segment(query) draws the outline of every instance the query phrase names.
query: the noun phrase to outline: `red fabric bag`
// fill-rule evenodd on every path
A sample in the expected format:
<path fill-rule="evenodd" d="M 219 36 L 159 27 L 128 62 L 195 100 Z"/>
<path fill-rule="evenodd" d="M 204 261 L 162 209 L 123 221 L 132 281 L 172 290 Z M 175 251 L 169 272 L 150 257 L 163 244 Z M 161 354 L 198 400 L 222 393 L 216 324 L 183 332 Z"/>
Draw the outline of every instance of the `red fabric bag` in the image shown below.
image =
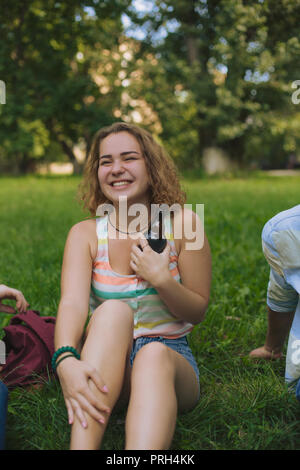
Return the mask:
<path fill-rule="evenodd" d="M 39 381 L 39 375 L 48 378 L 52 370 L 51 365 L 51 359 L 54 352 L 54 341 L 55 317 L 49 317 L 41 316 L 39 312 L 34 310 L 28 310 L 24 313 L 14 315 L 11 320 L 9 325 L 3 328 L 5 335 L 1 340 L 5 343 L 6 353 L 6 361 L 1 372 L 1 378 L 7 387 L 11 388 L 33 384 Z"/>

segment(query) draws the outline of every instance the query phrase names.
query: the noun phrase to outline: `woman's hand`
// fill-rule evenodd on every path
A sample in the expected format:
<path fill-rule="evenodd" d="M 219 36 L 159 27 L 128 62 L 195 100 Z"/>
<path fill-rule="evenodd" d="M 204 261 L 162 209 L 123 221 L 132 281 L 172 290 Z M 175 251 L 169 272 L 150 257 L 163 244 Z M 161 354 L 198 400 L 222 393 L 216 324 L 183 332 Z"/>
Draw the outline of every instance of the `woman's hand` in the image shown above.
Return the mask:
<path fill-rule="evenodd" d="M 97 421 L 100 423 L 105 423 L 105 418 L 103 412 L 110 413 L 110 409 L 105 405 L 100 403 L 91 390 L 88 382 L 90 380 L 95 384 L 99 391 L 105 394 L 108 391 L 97 371 L 91 366 L 87 362 L 70 357 L 57 366 L 57 370 L 63 393 L 68 414 L 69 424 L 73 424 L 75 414 L 85 429 L 87 426 L 87 422 L 84 414 L 87 413 Z"/>
<path fill-rule="evenodd" d="M 22 292 L 16 289 L 12 288 L 9 287 L 1 283 L 0 288 L 0 300 L 3 299 L 12 299 L 16 300 L 16 306 L 17 310 L 21 313 L 25 312 L 28 308 L 29 304 L 26 300 Z M 0 311 L 9 313 L 13 313 L 12 311 L 12 307 L 0 303 L 1 306 Z"/>
<path fill-rule="evenodd" d="M 169 266 L 170 250 L 170 246 L 168 242 L 163 252 L 159 253 L 155 252 L 150 246 L 147 240 L 142 233 L 136 244 L 132 244 L 130 265 L 133 270 L 142 278 L 150 283 L 154 287 L 170 276 Z M 142 250 L 137 246 L 141 246 Z"/>

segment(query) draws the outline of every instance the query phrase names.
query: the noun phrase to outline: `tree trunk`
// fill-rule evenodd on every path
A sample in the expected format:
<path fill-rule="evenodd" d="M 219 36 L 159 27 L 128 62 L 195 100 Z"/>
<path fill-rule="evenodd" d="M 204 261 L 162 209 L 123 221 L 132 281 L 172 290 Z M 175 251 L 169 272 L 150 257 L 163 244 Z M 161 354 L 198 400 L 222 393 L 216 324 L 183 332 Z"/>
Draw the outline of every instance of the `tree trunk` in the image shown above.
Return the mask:
<path fill-rule="evenodd" d="M 33 173 L 34 172 L 36 167 L 36 163 L 35 159 L 29 157 L 27 152 L 22 152 L 20 155 L 21 159 L 20 157 L 19 171 L 23 174 Z"/>
<path fill-rule="evenodd" d="M 72 147 L 68 145 L 66 141 L 63 139 L 58 139 L 58 141 L 62 148 L 64 152 L 69 158 L 69 159 L 73 165 L 75 175 L 76 174 L 80 174 L 82 171 L 82 165 L 80 165 L 76 158 L 74 153 Z"/>
<path fill-rule="evenodd" d="M 50 118 L 46 123 L 47 128 L 52 136 L 53 136 L 60 145 L 63 151 L 68 157 L 71 163 L 73 164 L 74 174 L 81 174 L 82 172 L 82 165 L 79 164 L 74 154 L 72 146 L 67 143 L 63 136 L 59 134 L 60 133 L 55 130 L 55 125 L 53 121 L 54 120 Z"/>

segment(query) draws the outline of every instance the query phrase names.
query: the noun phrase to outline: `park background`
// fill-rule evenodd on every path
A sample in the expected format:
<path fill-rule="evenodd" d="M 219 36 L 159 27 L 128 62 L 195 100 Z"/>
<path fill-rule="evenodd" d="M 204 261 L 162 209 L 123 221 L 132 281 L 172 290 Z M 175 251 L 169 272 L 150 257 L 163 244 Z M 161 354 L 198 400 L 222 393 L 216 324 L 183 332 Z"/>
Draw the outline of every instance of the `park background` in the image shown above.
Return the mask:
<path fill-rule="evenodd" d="M 213 261 L 213 281 L 210 305 L 204 323 L 196 326 L 191 335 L 191 345 L 199 366 L 202 391 L 199 403 L 193 411 L 179 417 L 172 449 L 300 449 L 299 404 L 284 383 L 284 362 L 257 363 L 249 359 L 248 351 L 264 343 L 266 328 L 266 293 L 269 271 L 261 251 L 261 231 L 268 218 L 299 203 L 299 173 L 300 107 L 296 83 L 300 78 L 299 0 L 219 0 L 138 1 L 110 0 L 79 1 L 29 0 L 11 2 L 0 0 L 0 210 L 1 220 L 0 243 L 1 282 L 23 291 L 31 307 L 47 315 L 56 315 L 60 291 L 60 270 L 65 240 L 71 226 L 86 216 L 75 195 L 94 134 L 99 128 L 119 120 L 146 127 L 164 145 L 178 166 L 189 204 L 205 204 L 205 228 L 211 246 Z M 10 393 L 7 429 L 7 449 L 68 449 L 69 429 L 59 383 L 44 382 L 42 389 L 16 389 Z M 124 417 L 123 413 L 112 416 L 103 445 L 104 449 L 122 449 L 124 444 Z M 9 316 L 0 315 L 1 327 L 9 322 Z"/>

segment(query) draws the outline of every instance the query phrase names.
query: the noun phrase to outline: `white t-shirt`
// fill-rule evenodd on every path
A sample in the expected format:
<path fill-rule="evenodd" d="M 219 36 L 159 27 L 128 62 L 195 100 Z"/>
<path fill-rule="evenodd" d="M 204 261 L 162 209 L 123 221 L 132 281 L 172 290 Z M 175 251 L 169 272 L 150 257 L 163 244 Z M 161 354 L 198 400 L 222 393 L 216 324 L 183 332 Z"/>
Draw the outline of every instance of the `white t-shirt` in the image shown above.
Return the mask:
<path fill-rule="evenodd" d="M 300 378 L 300 271 L 300 204 L 291 209 L 281 212 L 268 221 L 264 227 L 262 233 L 262 244 L 264 254 L 270 266 L 270 276 L 267 294 L 267 304 L 271 310 L 281 312 L 287 312 L 296 311 L 290 332 L 287 351 L 285 377 L 287 382 Z"/>

